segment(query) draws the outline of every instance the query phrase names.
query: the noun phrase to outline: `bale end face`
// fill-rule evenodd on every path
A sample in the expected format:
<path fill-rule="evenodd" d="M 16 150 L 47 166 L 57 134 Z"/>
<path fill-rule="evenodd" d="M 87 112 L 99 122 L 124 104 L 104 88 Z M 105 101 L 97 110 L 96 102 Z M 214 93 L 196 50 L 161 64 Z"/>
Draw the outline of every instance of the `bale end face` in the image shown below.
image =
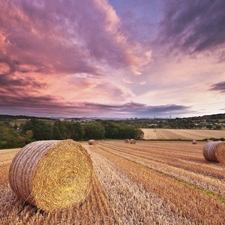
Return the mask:
<path fill-rule="evenodd" d="M 93 167 L 90 157 L 86 150 L 78 143 L 71 140 L 58 141 L 53 140 L 51 141 L 40 141 L 31 143 L 23 148 L 21 150 L 14 158 L 10 168 L 9 175 L 10 186 L 19 197 L 45 211 L 50 211 L 67 207 L 81 202 L 86 198 L 90 191 L 92 185 Z"/>
<path fill-rule="evenodd" d="M 221 164 L 225 165 L 225 142 L 220 141 L 219 143 L 215 154 L 217 159 Z"/>
<path fill-rule="evenodd" d="M 220 142 L 222 141 L 213 142 L 213 141 L 211 142 L 207 142 L 203 148 L 203 155 L 207 161 L 218 162 L 223 163 L 224 165 L 225 161 L 225 142 Z"/>

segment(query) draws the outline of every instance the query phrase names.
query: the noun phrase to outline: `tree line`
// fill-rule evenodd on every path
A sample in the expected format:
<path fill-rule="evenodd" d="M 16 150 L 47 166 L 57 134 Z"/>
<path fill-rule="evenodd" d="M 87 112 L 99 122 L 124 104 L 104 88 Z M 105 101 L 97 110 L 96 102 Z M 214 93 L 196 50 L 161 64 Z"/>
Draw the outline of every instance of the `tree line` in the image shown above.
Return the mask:
<path fill-rule="evenodd" d="M 0 148 L 8 148 L 21 147 L 31 142 L 41 140 L 55 140 L 72 139 L 78 141 L 93 139 L 124 139 L 129 138 L 138 139 L 142 139 L 144 134 L 142 130 L 133 125 L 128 125 L 123 123 L 119 124 L 115 123 L 111 121 L 94 121 L 86 123 L 75 122 L 71 121 L 64 121 L 56 120 L 53 124 L 41 120 L 36 118 L 32 118 L 19 126 L 15 125 L 13 126 L 6 122 L 0 122 Z"/>

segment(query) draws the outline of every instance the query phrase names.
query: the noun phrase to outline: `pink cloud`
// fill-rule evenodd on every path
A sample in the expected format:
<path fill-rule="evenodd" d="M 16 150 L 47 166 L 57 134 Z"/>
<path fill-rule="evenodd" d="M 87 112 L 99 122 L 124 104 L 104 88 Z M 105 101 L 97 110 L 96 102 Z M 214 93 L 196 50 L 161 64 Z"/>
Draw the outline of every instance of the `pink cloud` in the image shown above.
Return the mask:
<path fill-rule="evenodd" d="M 100 103 L 116 102 L 118 101 L 122 102 L 127 101 L 127 100 L 132 98 L 134 95 L 131 90 L 115 83 L 113 81 L 107 80 L 101 78 L 89 77 L 88 79 L 81 77 L 80 78 L 76 77 L 72 78 L 73 77 L 70 78 L 62 79 L 56 83 L 53 87 L 54 88 L 58 88 L 53 91 L 56 93 L 61 93 L 61 96 L 71 102 L 87 101 L 87 98 L 89 102 L 96 102 L 96 101 Z M 65 86 L 66 91 L 62 91 Z M 62 82 L 64 82 L 64 85 L 62 85 Z"/>
<path fill-rule="evenodd" d="M 98 70 L 95 67 L 89 60 L 89 55 L 87 49 L 83 49 L 82 47 L 73 43 L 74 35 L 70 35 L 68 31 L 70 24 L 66 24 L 67 19 L 72 19 L 65 16 L 63 9 L 61 11 L 59 2 L 55 2 L 54 6 L 45 3 L 44 9 L 40 8 L 35 4 L 33 5 L 26 2 L 20 5 L 12 2 L 10 3 L 6 2 L 2 4 L 2 12 L 0 16 L 1 21 L 1 26 L 0 30 L 1 34 L 1 58 L 7 55 L 13 64 L 22 66 L 24 64 L 37 67 L 40 71 L 50 73 L 55 75 L 65 73 L 63 74 L 82 72 L 98 74 Z M 65 17 L 60 20 L 59 18 L 60 14 Z M 56 12 L 60 13 L 56 16 L 55 11 Z"/>
<path fill-rule="evenodd" d="M 121 21 L 113 7 L 109 4 L 107 0 L 95 0 L 93 2 L 99 14 L 101 15 L 104 29 L 107 35 L 110 35 L 111 45 L 108 49 L 111 51 L 109 55 L 113 54 L 120 60 L 116 62 L 123 66 L 127 66 L 132 73 L 136 75 L 141 75 L 141 68 L 151 62 L 151 51 L 148 47 L 144 46 L 137 42 L 127 37 Z M 105 47 L 110 45 L 108 45 L 103 42 Z"/>
<path fill-rule="evenodd" d="M 11 55 L 12 61 L 16 60 L 21 64 L 25 63 L 36 66 L 49 73 L 82 73 L 82 72 L 99 75 L 95 62 L 106 63 L 112 67 L 118 68 L 126 67 L 138 76 L 141 72 L 141 67 L 149 63 L 151 59 L 150 50 L 135 41 L 128 39 L 122 25 L 120 19 L 111 5 L 106 0 L 86 1 L 85 4 L 76 2 L 68 2 L 62 6 L 61 1 L 57 0 L 52 4 L 42 1 L 39 4 L 31 2 L 21 1 L 21 4 L 16 1 L 6 2 L 2 3 L 2 11 L 0 17 L 1 21 L 1 46 L 3 46 L 4 54 Z"/>
<path fill-rule="evenodd" d="M 140 85 L 145 85 L 146 83 L 146 81 L 142 81 L 141 83 L 140 81 Z"/>
<path fill-rule="evenodd" d="M 123 81 L 125 83 L 130 85 L 134 83 L 132 82 L 131 81 L 124 78 Z"/>
<path fill-rule="evenodd" d="M 8 64 L 3 62 L 4 63 L 0 63 L 0 74 L 8 74 L 10 72 L 10 68 Z"/>

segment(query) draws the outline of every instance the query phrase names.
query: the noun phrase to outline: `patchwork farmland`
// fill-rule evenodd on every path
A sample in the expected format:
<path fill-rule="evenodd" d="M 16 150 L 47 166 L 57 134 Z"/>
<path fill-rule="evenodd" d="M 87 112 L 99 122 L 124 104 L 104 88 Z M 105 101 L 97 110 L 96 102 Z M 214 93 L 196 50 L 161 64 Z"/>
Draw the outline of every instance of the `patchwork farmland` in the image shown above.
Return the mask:
<path fill-rule="evenodd" d="M 189 141 L 153 141 L 139 141 L 135 144 L 129 144 L 122 141 L 117 140 L 113 141 L 97 141 L 94 145 L 90 145 L 86 142 L 80 142 L 88 151 L 91 156 L 93 162 L 95 174 L 91 193 L 84 203 L 64 209 L 53 212 L 44 212 L 24 202 L 13 193 L 8 183 L 7 173 L 12 159 L 18 150 L 0 150 L 0 172 L 1 176 L 0 187 L 0 224 L 106 224 L 147 224 L 223 224 L 225 216 L 225 168 L 222 164 L 213 162 L 207 162 L 204 158 L 202 153 L 205 142 L 199 142 L 194 145 Z"/>
<path fill-rule="evenodd" d="M 158 129 L 146 128 L 141 130 L 144 132 L 144 139 L 149 140 L 172 139 L 191 140 L 200 140 L 214 138 L 220 139 L 221 138 L 225 138 L 225 130 L 205 130 L 185 129 Z"/>

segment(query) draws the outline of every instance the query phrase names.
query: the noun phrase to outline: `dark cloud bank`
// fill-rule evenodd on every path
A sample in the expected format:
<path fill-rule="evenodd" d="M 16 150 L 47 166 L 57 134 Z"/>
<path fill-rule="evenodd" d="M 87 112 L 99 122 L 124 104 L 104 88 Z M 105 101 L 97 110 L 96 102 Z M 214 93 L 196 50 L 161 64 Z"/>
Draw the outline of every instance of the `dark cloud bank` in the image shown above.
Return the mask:
<path fill-rule="evenodd" d="M 164 1 L 165 7 L 165 13 L 164 18 L 161 22 L 160 39 L 159 37 L 160 43 L 165 43 L 169 42 L 171 51 L 173 49 L 178 49 L 183 52 L 190 54 L 201 53 L 209 51 L 213 51 L 217 50 L 221 51 L 219 55 L 220 59 L 224 59 L 225 51 L 225 31 L 224 27 L 225 19 L 225 0 L 206 0 L 202 1 L 190 0 L 186 1 L 178 0 L 170 0 L 168 1 Z"/>
<path fill-rule="evenodd" d="M 223 82 L 216 83 L 212 85 L 210 90 L 224 92 L 225 94 L 225 81 Z"/>
<path fill-rule="evenodd" d="M 20 109 L 28 110 L 27 113 L 29 115 L 38 115 L 49 116 L 50 112 L 52 117 L 61 116 L 69 117 L 74 116 L 79 116 L 77 117 L 86 116 L 109 117 L 117 117 L 121 118 L 134 117 L 151 118 L 155 116 L 158 117 L 163 117 L 176 116 L 183 113 L 187 113 L 191 108 L 186 106 L 180 105 L 172 105 L 150 106 L 133 102 L 128 103 L 120 105 L 112 105 L 106 104 L 90 103 L 86 102 L 73 104 L 67 103 L 68 104 L 59 103 L 57 99 L 51 98 L 50 96 L 36 97 L 30 98 L 23 96 L 17 97 L 19 98 L 13 97 L 9 98 L 5 97 L 1 100 L 1 104 L 4 110 L 5 106 L 8 110 L 9 114 L 10 110 L 14 112 L 14 114 L 20 114 Z M 54 111 L 51 110 L 54 109 Z"/>

